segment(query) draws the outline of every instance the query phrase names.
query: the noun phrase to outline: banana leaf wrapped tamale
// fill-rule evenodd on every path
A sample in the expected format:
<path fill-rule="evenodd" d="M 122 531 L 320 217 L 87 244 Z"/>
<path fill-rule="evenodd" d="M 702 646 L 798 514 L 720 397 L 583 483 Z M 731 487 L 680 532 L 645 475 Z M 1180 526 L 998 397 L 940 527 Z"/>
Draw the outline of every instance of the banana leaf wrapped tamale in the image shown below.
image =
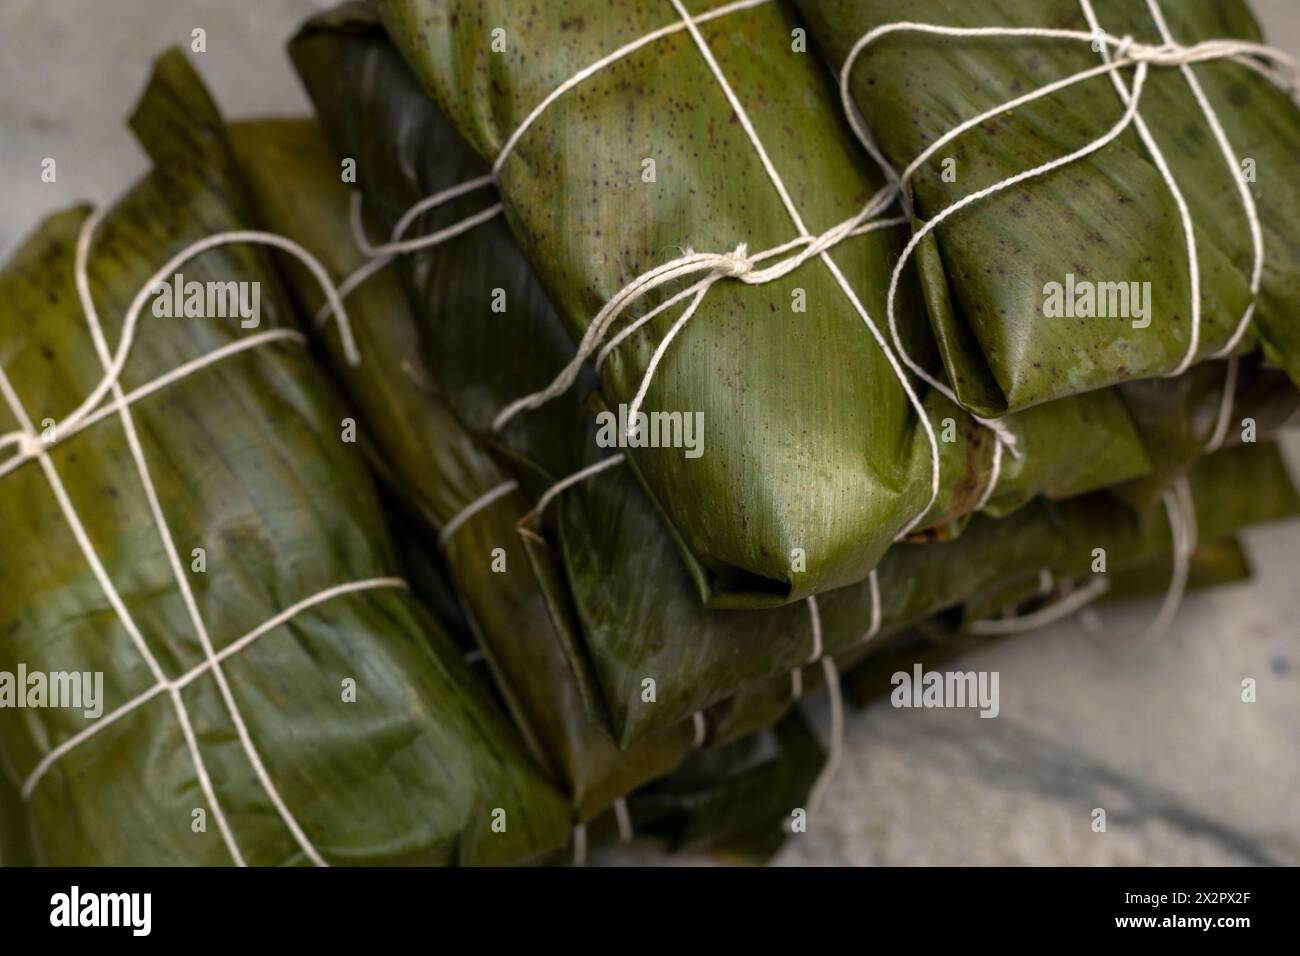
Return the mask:
<path fill-rule="evenodd" d="M 671 532 L 632 476 L 616 468 L 573 487 L 552 504 L 554 537 L 570 596 L 550 601 L 584 697 L 625 746 L 721 702 L 746 682 L 763 682 L 804 663 L 814 647 L 808 608 L 793 605 L 767 614 L 701 613 L 691 594 L 702 589 L 698 565 L 678 561 Z M 545 320 L 552 315 L 505 233 L 491 223 L 428 251 L 414 253 L 399 260 L 429 347 L 426 355 L 455 413 L 480 434 L 520 381 L 544 381 L 564 360 L 565 341 Z M 369 209 L 384 232 L 415 202 L 475 174 L 453 137 L 441 128 L 382 39 L 362 15 L 347 9 L 315 21 L 290 47 L 340 154 L 357 158 L 357 172 Z M 1100 411 L 1072 413 L 1055 426 L 1048 407 L 1031 409 L 1023 416 L 1036 422 L 1023 430 L 1026 471 L 1007 463 L 1006 511 L 1037 493 L 1077 490 L 1058 472 L 1081 458 L 1110 464 L 1110 482 L 1129 476 L 1122 455 L 1106 457 L 1105 438 L 1144 457 L 1141 439 L 1115 396 Z M 871 631 L 874 588 L 882 597 L 881 629 L 893 627 L 961 599 L 966 577 L 944 573 L 941 562 L 912 584 L 913 567 L 927 560 L 904 549 L 880 568 L 881 588 L 864 582 L 833 602 L 843 609 L 826 634 L 826 649 L 849 647 Z M 573 394 L 511 426 L 504 448 L 521 481 L 536 497 L 552 480 L 593 461 L 592 423 Z M 971 544 L 983 575 L 1017 570 L 1015 549 L 980 553 Z M 493 315 L 486 305 L 492 287 L 504 287 L 508 301 L 520 303 L 505 315 Z M 536 565 L 544 567 L 552 555 L 529 538 L 525 543 Z M 434 232 L 447 220 L 429 217 L 416 234 Z M 475 209 L 468 204 L 444 213 L 456 220 Z M 1029 523 L 1031 533 L 1053 535 L 1050 524 Z M 644 700 L 646 679 L 656 682 L 654 701 Z M 1107 407 L 1120 408 L 1119 425 L 1113 425 Z M 1020 549 L 1037 562 L 1042 549 Z M 1081 454 L 1075 439 L 1098 451 Z M 489 560 L 480 544 L 479 563 Z M 1105 392 L 1081 398 L 1091 403 Z M 1037 563 L 1021 569 L 1037 574 Z"/>
<path fill-rule="evenodd" d="M 656 448 L 628 448 L 631 465 L 666 519 L 706 603 L 719 608 L 774 605 L 863 579 L 900 529 L 942 525 L 998 496 L 1004 509 L 1043 490 L 1066 496 L 1145 473 L 1150 466 L 1118 397 L 1106 393 L 1003 426 L 1024 452 L 1004 455 L 990 433 L 934 393 L 913 404 L 855 304 L 878 316 L 902 236 L 883 229 L 853 239 L 770 284 L 717 282 L 670 345 L 649 386 L 646 408 L 702 412 L 708 441 L 698 458 Z M 688 31 L 679 28 L 609 63 L 552 101 L 546 97 L 565 77 L 617 48 L 620 40 L 674 22 L 671 3 L 615 22 L 600 4 L 570 11 L 583 30 L 561 30 L 555 17 L 521 28 L 525 9 L 505 4 L 474 8 L 398 0 L 378 6 L 400 49 L 459 132 L 493 165 L 505 214 L 573 337 L 627 279 L 661 260 L 663 249 L 733 247 L 739 237 L 756 249 L 787 239 L 793 227 L 736 114 Z M 809 58 L 789 51 L 790 19 L 777 5 L 742 4 L 713 11 L 697 28 L 716 44 L 724 73 L 734 69 L 736 89 L 815 230 L 852 213 L 880 186 L 853 154 L 825 79 Z M 464 313 L 489 317 L 450 332 L 446 355 L 480 364 L 480 382 L 509 368 L 510 387 L 466 418 L 486 429 L 518 393 L 536 387 L 538 356 L 555 338 L 487 312 L 489 290 L 506 286 L 481 264 L 482 288 L 458 282 L 475 241 L 470 233 L 412 266 L 417 307 L 434 285 L 460 287 Z M 351 124 L 332 137 L 355 155 L 375 220 L 383 231 L 417 201 L 452 185 L 438 164 L 472 180 L 486 169 L 464 161 L 436 114 L 428 117 L 423 149 L 409 161 L 379 154 L 377 143 L 409 156 L 411 140 L 379 135 L 383 107 L 335 93 L 326 107 L 321 112 L 346 113 L 326 125 Z M 610 352 L 600 369 L 603 407 L 613 413 L 628 403 L 676 311 L 672 308 Z M 902 297 L 903 333 L 913 347 L 930 336 L 911 285 Z M 481 45 L 491 24 L 517 40 L 503 55 Z M 658 181 L 644 184 L 634 175 L 644 150 L 657 156 Z M 443 211 L 457 219 L 481 211 L 492 199 L 478 196 Z M 533 106 L 549 102 L 505 153 L 503 142 Z M 509 442 L 522 420 L 548 412 L 544 405 L 512 418 L 502 436 Z M 341 80 L 318 69 L 308 88 L 337 89 Z M 531 359 L 527 381 L 505 337 L 521 329 L 515 354 Z M 556 356 L 543 381 L 571 360 L 572 345 Z M 675 106 L 681 89 L 702 101 L 688 110 Z M 420 122 L 404 112 L 401 130 L 411 138 Z M 928 507 L 935 454 L 940 462 L 933 504 Z M 602 143 L 593 157 L 568 143 Z M 804 314 L 792 305 L 804 295 L 817 305 Z M 1065 435 L 1090 444 L 1089 451 L 1069 447 Z M 789 135 L 789 117 L 798 117 L 800 136 Z M 837 279 L 842 266 L 853 295 Z M 425 219 L 423 233 L 443 220 Z"/>
<path fill-rule="evenodd" d="M 564 801 L 528 761 L 512 728 L 470 676 L 459 652 L 403 587 L 374 492 L 333 391 L 311 361 L 266 251 L 241 240 L 204 247 L 178 264 L 176 281 L 241 289 L 257 307 L 223 319 L 208 305 L 167 318 L 173 276 L 150 275 L 201 238 L 247 229 L 251 221 L 217 111 L 182 55 L 164 55 L 130 123 L 155 167 L 89 232 L 84 208 L 50 216 L 0 273 L 0 427 L 23 434 L 0 479 L 0 669 L 101 675 L 101 715 L 51 708 L 0 711 L 0 750 L 27 800 L 41 861 L 57 864 L 485 863 L 532 860 L 565 843 L 569 827 Z M 116 404 L 64 428 L 103 381 L 112 355 L 122 355 Z M 153 296 L 131 343 L 124 338 L 126 307 Z M 77 249 L 84 250 L 91 310 L 84 309 L 74 280 Z"/>
<path fill-rule="evenodd" d="M 1250 352 L 1257 340 L 1267 360 L 1300 382 L 1300 336 L 1292 315 L 1300 286 L 1300 185 L 1294 158 L 1300 146 L 1300 112 L 1288 94 L 1263 76 L 1277 64 L 1246 49 L 1232 62 L 1218 57 L 1190 65 L 1146 59 L 1137 120 L 1100 150 L 984 198 L 943 221 L 916 250 L 926 300 L 948 380 L 965 407 L 987 416 L 1126 380 L 1167 374 L 1210 356 Z M 1066 0 L 970 4 L 959 0 L 918 0 L 902 10 L 891 0 L 796 0 L 811 37 L 837 75 L 867 32 L 901 20 L 954 27 L 1043 28 L 1080 32 L 1080 37 L 941 36 L 908 30 L 879 35 L 852 61 L 848 87 L 874 146 L 899 171 L 960 124 L 1047 85 L 1121 57 L 1114 44 L 1088 42 L 1094 26 L 1147 47 L 1126 49 L 1131 59 L 1169 41 L 1186 46 L 1217 38 L 1261 42 L 1258 28 L 1242 0 L 1161 0 L 1155 3 Z M 918 168 L 907 185 L 917 223 L 926 222 L 960 199 L 1091 144 L 1117 124 L 1126 110 L 1111 77 L 1135 87 L 1135 65 L 1118 74 L 1095 75 L 973 126 L 943 145 Z M 1148 132 L 1186 208 L 1186 217 L 1142 133 Z M 1200 296 L 1194 293 L 1186 224 L 1193 233 Z M 1249 216 L 1258 215 L 1261 242 L 1254 242 Z M 1262 269 L 1257 298 L 1251 291 L 1257 265 Z"/>

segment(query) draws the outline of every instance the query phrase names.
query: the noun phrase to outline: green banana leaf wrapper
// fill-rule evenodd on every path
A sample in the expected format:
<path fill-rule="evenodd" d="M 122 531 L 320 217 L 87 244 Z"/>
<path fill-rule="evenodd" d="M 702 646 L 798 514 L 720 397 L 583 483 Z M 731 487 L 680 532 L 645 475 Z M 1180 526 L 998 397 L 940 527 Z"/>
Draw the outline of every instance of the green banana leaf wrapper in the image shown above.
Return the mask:
<path fill-rule="evenodd" d="M 1065 167 L 984 198 L 946 220 L 918 246 L 918 269 L 944 370 L 962 405 L 986 417 L 1124 381 L 1166 374 L 1179 366 L 1191 343 L 1191 283 L 1185 236 L 1176 203 L 1135 128 L 1103 148 Z M 1254 248 L 1237 181 L 1244 178 L 1261 218 L 1265 263 L 1254 319 L 1236 349 L 1237 355 L 1261 345 L 1266 360 L 1300 383 L 1300 336 L 1293 307 L 1300 292 L 1300 110 L 1287 94 L 1239 62 L 1209 61 L 1191 66 L 1242 168 L 1230 168 L 1189 85 L 1177 67 L 1151 66 L 1139 109 L 1186 201 L 1194 229 L 1200 274 L 1202 308 L 1197 361 L 1227 349 L 1249 304 Z M 1035 38 L 945 37 L 905 32 L 882 36 L 855 61 L 850 80 L 851 95 L 880 151 L 899 170 L 956 125 L 1028 92 L 1103 63 L 1087 42 Z M 1124 106 L 1108 77 L 1098 75 L 965 131 L 918 170 L 909 184 L 913 213 L 922 222 L 965 196 L 1092 143 L 1121 119 Z M 853 45 L 871 29 L 901 20 L 958 27 L 1040 27 L 1088 31 L 1078 0 L 920 0 L 901 6 L 892 0 L 795 0 L 815 45 L 837 77 Z M 1149 311 L 1143 319 L 1045 316 L 1047 283 L 1066 283 L 1068 274 L 1083 282 L 1150 283 Z M 1165 0 L 1160 4 L 1174 40 L 1185 45 L 1221 37 L 1263 42 L 1258 28 L 1242 0 Z M 1106 32 L 1152 45 L 1163 42 L 1146 3 L 1096 0 L 1095 13 Z M 1121 73 L 1131 87 L 1133 69 Z"/>
<path fill-rule="evenodd" d="M 543 857 L 568 839 L 566 802 L 526 758 L 517 734 L 468 672 L 462 654 L 404 588 L 392 586 L 341 592 L 281 619 L 276 616 L 336 586 L 394 576 L 399 566 L 358 447 L 341 440 L 345 410 L 299 340 L 285 338 L 237 351 L 134 402 L 129 412 L 158 500 L 234 705 L 226 703 L 168 561 L 121 419 L 112 413 L 16 465 L 0 479 L 0 632 L 0 670 L 101 672 L 103 711 L 97 722 L 77 709 L 0 709 L 0 751 L 14 784 L 26 784 L 38 859 L 51 864 L 230 864 L 237 851 L 248 864 L 302 864 L 315 852 L 326 863 L 510 863 Z M 253 224 L 215 106 L 181 53 L 162 56 L 130 123 L 155 168 L 106 213 L 88 254 L 89 285 L 109 343 L 118 342 L 127 305 L 158 267 L 196 239 Z M 87 210 L 78 208 L 49 217 L 0 272 L 0 365 L 13 393 L 38 425 L 68 415 L 104 375 L 73 285 L 73 251 Z M 237 243 L 217 246 L 183 263 L 185 281 L 255 283 L 261 297 L 256 329 L 235 319 L 167 317 L 145 311 L 120 381 L 127 393 L 245 336 L 293 327 L 297 320 L 264 248 Z M 116 612 L 52 492 L 57 473 L 94 553 L 122 601 Z M 159 685 L 123 622 L 131 619 L 156 664 L 180 700 Z M 235 724 L 238 713 L 271 788 L 262 783 Z M 179 715 L 187 714 L 199 760 L 190 757 Z M 205 767 L 216 800 L 211 806 L 195 767 Z M 21 424 L 6 406 L 0 415 L 4 432 Z M 194 548 L 206 549 L 203 573 L 191 561 Z M 219 831 L 217 807 L 229 823 L 229 841 Z"/>
<path fill-rule="evenodd" d="M 783 280 L 756 287 L 728 281 L 715 285 L 670 348 L 652 383 L 646 409 L 703 413 L 706 440 L 698 458 L 665 448 L 628 449 L 630 464 L 671 529 L 702 598 L 710 607 L 769 607 L 860 581 L 928 498 L 932 468 L 928 441 L 884 355 L 826 262 L 814 258 Z M 555 306 L 564 335 L 536 328 L 543 316 L 517 314 L 539 303 L 537 293 L 509 286 L 514 270 L 483 254 L 488 241 L 474 232 L 402 262 L 417 309 L 452 312 L 453 320 L 439 322 L 447 359 L 475 369 L 476 407 L 457 410 L 472 428 L 485 430 L 508 402 L 547 383 L 573 354 L 573 341 L 613 292 L 678 246 L 731 249 L 742 239 L 755 251 L 790 239 L 794 227 L 710 70 L 686 32 L 678 30 L 600 70 L 542 112 L 497 173 L 505 216 Z M 518 5 L 399 2 L 378 4 L 387 31 L 453 126 L 482 158 L 496 156 L 509 133 L 560 81 L 635 36 L 673 21 L 672 8 L 635 8 L 615 19 L 602 4 L 566 4 L 534 19 Z M 764 4 L 701 23 L 813 232 L 852 215 L 879 186 L 841 122 L 834 92 L 812 57 L 790 51 L 791 18 L 783 7 Z M 922 398 L 941 451 L 939 495 L 918 527 L 944 528 L 985 501 L 1004 511 L 1039 493 L 1068 496 L 1150 472 L 1132 419 L 1115 394 L 1100 393 L 1009 422 L 1023 453 L 1004 456 L 998 486 L 987 496 L 994 455 L 993 435 L 937 394 Z M 364 60 L 388 104 L 362 99 L 346 57 L 335 74 L 298 63 L 333 139 L 358 162 L 360 180 L 379 235 L 416 201 L 487 170 L 467 158 L 435 110 L 421 115 L 414 93 L 377 50 Z M 902 243 L 897 231 L 879 231 L 846 242 L 829 253 L 871 315 L 882 317 L 890 270 Z M 654 348 L 677 314 L 672 309 L 622 344 L 601 367 L 599 409 L 614 412 L 630 401 Z M 932 338 L 918 293 L 909 277 L 901 302 L 903 334 L 915 350 Z M 423 221 L 416 235 L 484 209 L 492 199 L 474 195 Z M 545 407 L 514 418 L 499 439 L 530 452 L 547 443 L 518 436 Z M 516 44 L 498 55 L 487 46 L 487 24 L 499 25 Z M 493 289 L 505 289 L 509 312 L 495 316 L 488 307 Z M 657 158 L 658 181 L 643 183 L 641 158 Z M 565 431 L 548 443 L 567 450 L 578 442 Z M 816 306 L 793 312 L 796 288 Z M 503 386 L 488 402 L 485 384 Z M 575 462 L 590 461 L 590 441 Z"/>
<path fill-rule="evenodd" d="M 700 590 L 699 565 L 677 561 L 672 528 L 640 491 L 636 479 L 615 468 L 567 491 L 552 507 L 554 536 L 571 596 L 561 594 L 550 600 L 586 701 L 624 747 L 723 701 L 745 682 L 766 682 L 807 661 L 813 642 L 807 607 L 794 605 L 769 614 L 701 613 L 692 593 Z M 567 357 L 563 336 L 548 335 L 546 299 L 530 290 L 526 269 L 506 236 L 491 223 L 432 250 L 399 259 L 417 309 L 422 333 L 438 346 L 426 354 L 454 410 L 476 433 L 490 435 L 484 426 L 522 380 L 544 381 Z M 456 165 L 456 139 L 438 126 L 436 113 L 420 107 L 418 92 L 363 14 L 346 9 L 313 22 L 290 46 L 294 59 L 341 154 L 358 157 L 358 178 L 382 233 L 414 202 L 475 174 Z M 530 420 L 518 423 L 514 465 L 523 484 L 542 468 L 559 477 L 593 460 L 590 417 L 582 417 L 575 397 L 565 396 L 573 407 L 566 417 L 553 413 L 545 428 L 529 431 Z M 882 628 L 921 617 L 964 597 L 935 563 L 933 578 L 942 578 L 931 595 L 907 583 L 915 559 L 900 556 L 888 573 Z M 1057 429 L 1045 407 L 1028 410 L 1042 446 L 1075 455 L 1074 439 L 1088 443 L 1090 461 L 1098 434 L 1137 447 L 1145 466 L 1142 438 L 1124 416 L 1122 429 L 1107 429 L 1098 417 L 1069 418 L 1069 429 Z M 852 594 L 826 647 L 849 645 L 862 637 L 870 617 L 870 590 L 866 584 L 845 591 Z M 508 300 L 535 307 L 501 317 L 488 313 L 485 289 L 505 285 Z M 1035 477 L 1038 492 L 1053 491 L 1051 465 L 1069 460 L 1026 451 L 1026 460 L 1046 463 Z M 1016 569 L 995 553 L 977 558 L 990 572 Z M 656 681 L 656 700 L 642 700 L 645 679 Z M 548 552 L 529 539 L 524 544 L 539 563 Z M 558 341 L 561 347 L 547 365 L 546 347 Z M 1050 527 L 1030 523 L 1033 533 L 1051 533 Z M 450 165 L 452 175 L 439 175 L 437 164 Z M 421 234 L 437 228 L 441 221 L 424 223 Z M 447 212 L 453 221 L 473 208 Z M 1026 474 L 1009 463 L 1004 474 Z M 532 485 L 539 493 L 553 478 Z M 1118 467 L 1111 480 L 1126 476 Z"/>

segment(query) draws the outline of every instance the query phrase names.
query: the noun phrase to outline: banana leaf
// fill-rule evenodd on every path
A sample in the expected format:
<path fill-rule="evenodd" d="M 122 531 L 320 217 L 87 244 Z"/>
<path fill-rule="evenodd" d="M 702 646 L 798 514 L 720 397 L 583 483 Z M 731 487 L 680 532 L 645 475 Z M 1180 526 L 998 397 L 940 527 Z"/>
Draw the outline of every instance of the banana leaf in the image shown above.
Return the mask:
<path fill-rule="evenodd" d="M 376 495 L 356 446 L 340 440 L 345 410 L 291 330 L 296 318 L 263 248 L 229 243 L 206 250 L 179 267 L 187 281 L 253 283 L 261 298 L 256 330 L 228 318 L 168 318 L 146 311 L 119 381 L 128 394 L 189 361 L 242 342 L 248 346 L 139 398 L 124 419 L 111 413 L 29 457 L 10 458 L 0 481 L 0 633 L 0 671 L 101 671 L 103 713 L 98 722 L 70 709 L 0 709 L 0 745 L 6 766 L 26 785 L 39 859 L 54 864 L 293 864 L 317 857 L 327 863 L 496 863 L 540 858 L 567 840 L 568 814 L 562 797 L 535 771 L 515 732 L 470 675 L 460 652 L 405 589 L 394 585 L 330 592 L 353 582 L 390 582 L 398 567 Z M 212 233 L 247 228 L 252 221 L 217 110 L 182 54 L 162 56 L 130 123 L 154 168 L 105 214 L 88 253 L 89 288 L 110 344 L 120 341 L 127 305 L 156 269 L 184 247 Z M 77 208 L 49 217 L 0 272 L 0 357 L 6 401 L 0 424 L 5 433 L 19 426 L 18 401 L 36 424 L 65 418 L 104 375 L 74 287 L 72 256 L 88 210 Z M 127 442 L 133 430 L 194 606 L 188 611 Z M 85 533 L 79 542 L 65 512 L 73 508 Z M 276 330 L 286 334 L 256 345 L 247 337 Z M 56 502 L 54 475 L 66 490 L 68 510 Z"/>
<path fill-rule="evenodd" d="M 1192 290 L 1185 236 L 1176 202 L 1134 127 L 1075 163 L 978 201 L 942 223 L 917 248 L 925 298 L 947 377 L 964 407 L 991 416 L 1118 382 L 1166 374 L 1180 367 L 1191 346 Z M 1236 160 L 1230 168 L 1186 80 L 1176 67 L 1151 66 L 1139 110 L 1185 198 L 1194 227 L 1202 307 L 1197 361 L 1229 349 L 1251 298 L 1254 247 L 1237 183 L 1246 182 L 1263 226 L 1264 270 L 1254 317 L 1235 354 L 1261 346 L 1266 360 L 1300 383 L 1300 335 L 1292 314 L 1300 286 L 1300 183 L 1294 158 L 1300 149 L 1300 111 L 1286 93 L 1240 63 L 1215 60 L 1190 67 L 1224 128 Z M 1056 80 L 1102 64 L 1087 42 L 1033 38 L 967 38 L 900 32 L 881 37 L 855 62 L 850 79 L 852 97 L 880 151 L 899 170 L 957 124 Z M 1125 109 L 1108 76 L 1096 76 L 966 130 L 919 169 L 909 185 L 914 215 L 923 222 L 965 196 L 1089 144 L 1117 123 Z M 917 0 L 902 7 L 892 0 L 795 0 L 825 63 L 838 75 L 853 45 L 871 29 L 901 20 L 959 27 L 1041 27 L 1089 31 L 1078 0 L 997 0 L 976 4 L 958 0 Z M 1068 276 L 1091 282 L 1150 283 L 1149 312 L 1143 318 L 1049 318 L 1044 312 L 1048 283 L 1066 284 Z M 1181 0 L 1160 3 L 1172 36 L 1183 45 L 1214 38 L 1262 39 L 1242 0 Z M 1151 45 L 1163 42 L 1146 4 L 1096 0 L 1096 16 L 1107 33 Z"/>

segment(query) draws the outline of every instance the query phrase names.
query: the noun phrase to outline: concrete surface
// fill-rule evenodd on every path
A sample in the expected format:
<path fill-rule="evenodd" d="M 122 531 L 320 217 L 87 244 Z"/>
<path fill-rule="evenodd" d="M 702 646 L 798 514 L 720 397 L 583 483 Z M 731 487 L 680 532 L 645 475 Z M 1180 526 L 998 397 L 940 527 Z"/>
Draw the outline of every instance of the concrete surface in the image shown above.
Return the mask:
<path fill-rule="evenodd" d="M 1155 613 L 1154 602 L 1107 615 L 1105 633 L 1089 636 L 1073 621 L 1001 644 L 958 662 L 961 668 L 1001 672 L 1001 716 L 981 721 L 972 711 L 894 711 L 886 701 L 848 719 L 845 761 L 808 833 L 793 839 L 777 860 L 782 864 L 1300 864 L 1300 588 L 1296 587 L 1300 526 L 1293 524 L 1253 532 L 1247 539 L 1258 577 L 1251 584 L 1188 598 L 1168 636 L 1154 647 L 1133 648 L 1127 640 Z M 193 27 L 206 28 L 208 50 L 195 59 L 228 117 L 300 112 L 308 107 L 282 49 L 297 22 L 328 3 L 309 0 L 4 0 L 0 22 L 0 257 L 7 255 L 45 213 L 82 198 L 107 203 L 146 167 L 122 121 L 146 78 L 150 58 L 170 44 L 187 45 Z M 1255 0 L 1272 42 L 1300 54 L 1300 5 L 1293 0 Z M 647 848 L 635 847 L 604 856 L 606 863 L 657 862 L 664 858 Z M 57 185 L 39 182 L 39 163 L 47 155 L 59 161 Z M 1259 682 L 1258 703 L 1240 702 L 1240 681 L 1249 675 Z M 1109 810 L 1107 833 L 1093 833 L 1090 812 L 1098 805 Z M 808 702 L 824 723 L 825 696 Z M 1293 464 L 1300 459 L 1300 441 L 1289 441 Z"/>

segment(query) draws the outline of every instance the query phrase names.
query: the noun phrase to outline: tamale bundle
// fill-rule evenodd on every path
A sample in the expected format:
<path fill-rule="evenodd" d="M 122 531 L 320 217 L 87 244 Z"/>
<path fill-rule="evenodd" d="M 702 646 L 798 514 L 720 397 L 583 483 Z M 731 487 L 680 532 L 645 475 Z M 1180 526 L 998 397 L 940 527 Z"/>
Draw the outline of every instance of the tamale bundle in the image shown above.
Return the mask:
<path fill-rule="evenodd" d="M 937 223 L 916 251 L 925 297 L 947 380 L 965 407 L 991 415 L 1113 383 L 1181 371 L 1206 358 L 1249 352 L 1258 343 L 1269 361 L 1300 382 L 1300 337 L 1293 316 L 1300 280 L 1299 185 L 1294 158 L 1300 145 L 1300 108 L 1277 83 L 1288 63 L 1261 46 L 1260 32 L 1243 0 L 1038 0 L 1032 3 L 922 0 L 900 7 L 889 0 L 796 0 L 812 40 L 844 85 L 863 135 L 894 170 L 915 169 L 905 184 L 917 223 Z M 943 211 L 1008 179 L 1071 155 L 1077 158 L 971 203 L 940 221 Z M 1239 40 L 1231 50 L 1160 59 L 1159 47 Z M 1131 99 L 1137 114 L 1123 123 Z"/>
<path fill-rule="evenodd" d="M 562 799 L 526 758 L 515 732 L 469 675 L 459 652 L 404 589 L 376 498 L 333 392 L 308 357 L 291 308 L 264 250 L 245 244 L 250 220 L 216 109 L 180 54 L 164 56 L 130 123 L 155 168 L 91 229 L 81 208 L 50 217 L 0 274 L 2 424 L 23 436 L 0 481 L 5 547 L 0 552 L 1 670 L 98 676 L 102 689 L 92 707 L 0 710 L 0 744 L 35 823 L 37 857 L 47 863 L 481 863 L 535 859 L 566 842 L 569 824 Z M 174 281 L 254 290 L 260 307 L 226 319 L 164 315 Z M 127 314 L 156 283 L 165 283 L 132 341 Z M 227 243 L 188 248 L 213 234 L 235 236 Z"/>

